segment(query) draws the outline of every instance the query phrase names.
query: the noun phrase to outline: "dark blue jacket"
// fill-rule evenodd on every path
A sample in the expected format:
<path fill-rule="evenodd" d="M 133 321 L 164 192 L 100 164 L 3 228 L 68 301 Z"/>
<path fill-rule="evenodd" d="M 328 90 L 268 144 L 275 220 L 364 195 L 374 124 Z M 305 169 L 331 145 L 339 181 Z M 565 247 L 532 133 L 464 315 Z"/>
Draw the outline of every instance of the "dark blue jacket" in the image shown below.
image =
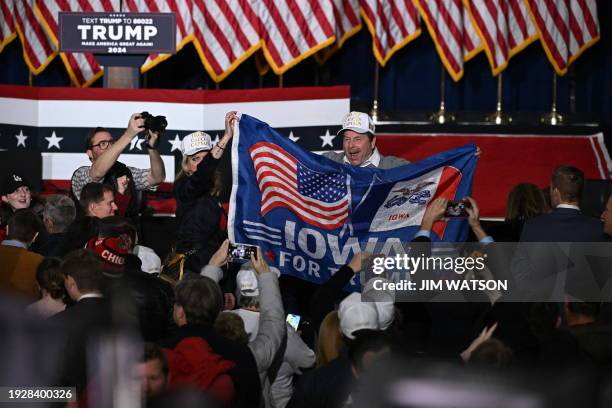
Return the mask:
<path fill-rule="evenodd" d="M 584 215 L 578 210 L 566 208 L 556 208 L 549 214 L 542 215 L 534 218 L 526 222 L 523 228 L 520 240 L 526 242 L 595 242 L 603 240 L 603 229 L 602 222 L 596 218 Z"/>

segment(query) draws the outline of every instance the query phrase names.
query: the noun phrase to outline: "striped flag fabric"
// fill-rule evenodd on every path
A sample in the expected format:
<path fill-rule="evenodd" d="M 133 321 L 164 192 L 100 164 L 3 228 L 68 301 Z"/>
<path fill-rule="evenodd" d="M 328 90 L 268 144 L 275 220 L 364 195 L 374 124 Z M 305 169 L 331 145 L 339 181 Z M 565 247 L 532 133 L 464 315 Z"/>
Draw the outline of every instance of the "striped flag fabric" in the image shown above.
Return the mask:
<path fill-rule="evenodd" d="M 205 68 L 214 81 L 220 82 L 260 47 L 260 38 L 257 25 L 248 16 L 253 14 L 247 0 L 216 0 L 212 1 L 198 0 L 193 0 L 193 16 L 194 44 L 202 62 Z"/>
<path fill-rule="evenodd" d="M 334 30 L 335 30 L 336 41 L 330 46 L 322 50 L 314 56 L 319 64 L 323 64 L 337 51 L 341 48 L 345 41 L 358 32 L 362 27 L 360 16 L 360 9 L 359 0 L 331 0 L 335 22 Z"/>
<path fill-rule="evenodd" d="M 373 50 L 376 58 L 380 65 L 384 66 L 394 53 L 407 44 L 421 33 L 419 15 L 415 6 L 410 0 L 362 0 L 361 3 L 363 17 L 373 38 Z"/>
<path fill-rule="evenodd" d="M 277 145 L 269 142 L 260 142 L 255 144 L 249 149 L 261 193 L 261 215 L 265 216 L 271 210 L 278 207 L 286 208 L 293 212 L 304 222 L 325 229 L 336 229 L 343 225 L 349 216 L 350 196 L 348 189 L 348 175 L 343 173 L 322 173 L 310 169 Z"/>
<path fill-rule="evenodd" d="M 22 44 L 24 58 L 31 72 L 36 75 L 44 70 L 57 54 L 51 42 L 36 17 L 30 0 L 18 0 L 14 2 L 14 13 L 15 25 Z"/>
<path fill-rule="evenodd" d="M 464 31 L 463 34 L 464 56 L 464 61 L 468 61 L 479 53 L 484 48 L 475 27 L 471 22 L 469 16 L 468 11 L 465 7 L 463 10 Z"/>
<path fill-rule="evenodd" d="M 333 43 L 336 39 L 334 30 L 335 22 L 333 11 L 329 0 L 320 1 L 304 0 L 257 0 L 246 2 L 249 17 L 254 27 L 259 27 L 264 53 L 271 67 L 278 76 L 304 59 Z"/>
<path fill-rule="evenodd" d="M 87 11 L 92 12 L 115 11 L 119 9 L 119 0 L 89 1 L 58 1 L 36 0 L 36 11 L 57 49 L 59 46 L 59 11 L 69 12 L 67 11 L 76 12 Z M 97 62 L 94 56 L 89 53 L 59 53 L 62 60 L 73 83 L 81 87 L 86 87 L 90 85 L 103 75 L 103 69 Z"/>
<path fill-rule="evenodd" d="M 176 50 L 179 51 L 188 43 L 192 40 L 193 34 L 192 3 L 197 0 L 126 0 L 121 3 L 122 11 L 126 12 L 155 13 L 174 13 L 176 20 Z M 172 54 L 150 54 L 141 67 L 141 72 L 145 72 L 172 56 Z"/>
<path fill-rule="evenodd" d="M 494 76 L 503 71 L 506 67 L 510 58 L 532 42 L 537 39 L 537 32 L 530 18 L 524 0 L 507 0 L 496 2 L 489 0 L 484 1 L 464 0 L 465 8 L 468 12 L 483 44 Z"/>
<path fill-rule="evenodd" d="M 461 0 L 414 0 L 417 7 L 427 26 L 429 32 L 434 42 L 439 55 L 449 75 L 456 81 L 460 80 L 463 75 L 463 63 L 475 55 L 481 48 L 480 41 L 476 40 L 469 18 L 466 14 Z"/>
<path fill-rule="evenodd" d="M 13 40 L 16 36 L 14 16 L 14 5 L 13 0 L 0 0 L 0 53 L 5 46 Z"/>
<path fill-rule="evenodd" d="M 525 0 L 533 22 L 538 31 L 540 40 L 548 58 L 558 75 L 564 75 L 571 63 L 575 60 L 589 47 L 599 40 L 600 34 L 596 0 Z"/>

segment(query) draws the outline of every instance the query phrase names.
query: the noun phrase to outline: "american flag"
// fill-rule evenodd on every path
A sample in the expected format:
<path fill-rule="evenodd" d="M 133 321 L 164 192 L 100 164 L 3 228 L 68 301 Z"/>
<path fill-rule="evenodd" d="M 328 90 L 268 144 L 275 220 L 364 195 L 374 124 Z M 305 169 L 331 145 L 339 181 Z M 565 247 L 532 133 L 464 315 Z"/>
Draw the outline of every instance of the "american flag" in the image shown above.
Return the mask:
<path fill-rule="evenodd" d="M 361 4 L 364 18 L 373 38 L 373 47 L 374 53 L 380 65 L 384 66 L 394 53 L 420 34 L 421 32 L 418 12 L 414 4 L 408 0 L 362 0 Z"/>
<path fill-rule="evenodd" d="M 192 4 L 194 0 L 126 0 L 121 3 L 122 11 L 126 12 L 155 13 L 174 13 L 176 21 L 176 51 L 181 50 L 183 46 L 189 42 L 193 33 L 192 8 Z M 149 54 L 148 58 L 141 67 L 141 71 L 145 72 L 172 56 L 171 54 Z"/>
<path fill-rule="evenodd" d="M 54 48 L 39 22 L 36 18 L 30 0 L 19 0 L 14 2 L 14 16 L 16 28 L 22 43 L 24 58 L 28 66 L 33 74 L 41 73 L 57 54 Z"/>
<path fill-rule="evenodd" d="M 465 11 L 461 0 L 413 0 L 424 20 L 433 39 L 441 59 L 450 76 L 456 81 L 463 77 L 463 62 L 470 58 L 480 50 L 480 45 L 476 37 L 470 20 Z"/>
<path fill-rule="evenodd" d="M 505 69 L 511 56 L 519 52 L 532 42 L 537 39 L 537 32 L 530 18 L 524 0 L 483 1 L 465 0 L 466 7 L 485 47 L 486 52 L 493 74 L 496 75 Z"/>
<path fill-rule="evenodd" d="M 59 11 L 66 11 L 79 12 L 86 11 L 91 12 L 114 11 L 118 10 L 119 4 L 119 0 L 115 0 L 70 2 L 55 0 L 56 1 L 40 0 L 36 0 L 36 7 L 39 15 L 47 28 L 56 48 L 58 47 L 59 29 Z M 94 56 L 88 53 L 60 53 L 61 57 L 72 81 L 78 86 L 86 87 L 90 85 L 103 75 L 102 67 L 98 64 Z"/>
<path fill-rule="evenodd" d="M 334 26 L 336 25 L 332 7 L 325 1 L 303 0 L 260 0 L 247 3 L 253 12 L 248 14 L 254 27 L 259 27 L 265 55 L 271 67 L 275 73 L 280 75 L 302 60 L 334 42 L 335 38 Z"/>
<path fill-rule="evenodd" d="M 14 15 L 14 5 L 13 0 L 0 0 L 0 53 L 3 48 L 15 38 L 16 34 L 15 30 Z"/>
<path fill-rule="evenodd" d="M 335 229 L 341 227 L 348 218 L 350 199 L 349 184 L 349 175 L 341 173 L 322 173 L 311 170 L 274 143 L 260 142 L 253 145 L 249 150 L 254 166 L 261 194 L 261 215 L 263 216 L 273 209 L 279 207 L 285 208 L 295 213 L 300 219 L 309 224 L 326 229 Z"/>
<path fill-rule="evenodd" d="M 525 0 L 531 14 L 532 19 L 538 31 L 541 42 L 551 63 L 558 75 L 563 75 L 567 72 L 568 66 L 581 55 L 583 51 L 599 40 L 600 34 L 596 0 Z"/>
<path fill-rule="evenodd" d="M 243 61 L 259 48 L 260 38 L 252 20 L 247 17 L 252 11 L 247 1 L 219 0 L 213 1 L 193 0 L 193 12 L 194 45 L 209 75 L 216 81 L 221 81 L 226 77 Z"/>

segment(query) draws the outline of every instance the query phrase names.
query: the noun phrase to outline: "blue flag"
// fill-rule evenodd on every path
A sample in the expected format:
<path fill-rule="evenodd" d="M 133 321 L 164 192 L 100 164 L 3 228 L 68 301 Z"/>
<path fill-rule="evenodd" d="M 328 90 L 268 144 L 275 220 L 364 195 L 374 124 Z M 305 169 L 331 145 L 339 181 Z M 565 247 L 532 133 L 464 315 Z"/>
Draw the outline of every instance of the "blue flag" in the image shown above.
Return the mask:
<path fill-rule="evenodd" d="M 334 162 L 322 156 L 306 151 L 259 120 L 243 114 L 232 144 L 232 164 L 233 180 L 228 227 L 230 240 L 235 243 L 255 244 L 261 247 L 267 262 L 279 268 L 281 272 L 316 283 L 324 282 L 343 265 L 347 264 L 360 249 L 360 245 L 374 245 L 410 241 L 418 231 L 428 203 L 439 197 L 458 200 L 470 195 L 473 175 L 476 167 L 475 145 L 468 145 L 437 154 L 421 161 L 386 170 L 374 168 L 363 168 Z M 460 242 L 466 239 L 468 232 L 467 222 L 462 219 L 451 219 L 446 222 L 435 223 L 432 235 L 434 241 Z M 359 289 L 354 282 L 352 289 Z"/>

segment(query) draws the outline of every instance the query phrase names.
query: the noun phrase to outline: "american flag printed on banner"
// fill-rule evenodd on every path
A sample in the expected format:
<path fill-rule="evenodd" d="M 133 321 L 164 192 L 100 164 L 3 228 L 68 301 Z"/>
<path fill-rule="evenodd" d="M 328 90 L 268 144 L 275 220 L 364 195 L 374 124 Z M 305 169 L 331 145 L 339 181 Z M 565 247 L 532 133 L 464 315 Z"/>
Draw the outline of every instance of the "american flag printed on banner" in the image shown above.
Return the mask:
<path fill-rule="evenodd" d="M 421 33 L 419 15 L 415 6 L 410 0 L 362 0 L 361 4 L 364 19 L 371 33 L 373 40 L 373 48 L 375 56 L 381 66 L 384 66 L 394 53 L 415 38 Z"/>
<path fill-rule="evenodd" d="M 62 11 L 80 12 L 84 11 L 91 12 L 111 12 L 119 9 L 119 0 L 87 1 L 76 2 L 39 0 L 35 0 L 36 11 L 44 25 L 55 46 L 56 50 L 59 46 L 59 12 Z M 97 62 L 94 56 L 89 53 L 59 53 L 73 83 L 78 86 L 82 87 L 86 87 L 90 85 L 103 75 L 103 69 Z"/>
<path fill-rule="evenodd" d="M 476 28 L 484 46 L 493 74 L 496 75 L 505 69 L 510 58 L 532 42 L 537 39 L 537 32 L 530 18 L 524 0 L 506 0 L 495 2 L 490 0 L 484 1 L 464 0 L 465 7 L 471 18 L 472 23 Z"/>
<path fill-rule="evenodd" d="M 16 36 L 14 16 L 14 4 L 13 0 L 0 0 L 0 53 L 5 46 L 13 40 Z"/>
<path fill-rule="evenodd" d="M 350 197 L 348 185 L 350 179 L 348 175 L 343 173 L 322 173 L 310 169 L 298 161 L 291 155 L 275 144 L 266 142 L 261 142 L 253 145 L 250 151 L 261 193 L 261 215 L 264 216 L 274 208 L 282 207 L 294 212 L 300 219 L 309 224 L 326 229 L 335 229 L 341 227 L 348 218 L 350 202 Z"/>
<path fill-rule="evenodd" d="M 24 58 L 31 72 L 35 74 L 41 73 L 57 54 L 54 48 L 41 25 L 35 16 L 33 7 L 30 0 L 18 0 L 14 2 L 14 16 L 16 28 L 22 44 Z"/>
<path fill-rule="evenodd" d="M 596 0 L 525 0 L 533 21 L 538 31 L 540 40 L 548 58 L 558 75 L 563 75 L 567 72 L 568 66 L 588 48 L 599 40 L 600 34 Z"/>

